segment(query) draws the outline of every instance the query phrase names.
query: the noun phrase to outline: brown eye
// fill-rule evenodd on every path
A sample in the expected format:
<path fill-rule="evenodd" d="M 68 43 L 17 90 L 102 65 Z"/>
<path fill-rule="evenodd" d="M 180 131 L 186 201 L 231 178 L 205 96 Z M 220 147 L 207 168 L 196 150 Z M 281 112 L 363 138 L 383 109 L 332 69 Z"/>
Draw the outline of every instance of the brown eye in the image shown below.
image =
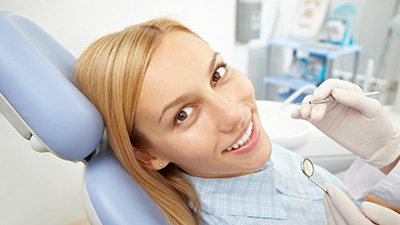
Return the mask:
<path fill-rule="evenodd" d="M 177 119 L 177 120 L 182 121 L 184 121 L 187 117 L 187 113 L 185 111 L 182 111 L 178 114 Z"/>
<path fill-rule="evenodd" d="M 193 110 L 193 107 L 186 107 L 182 109 L 176 116 L 176 122 L 183 122 L 189 117 Z"/>
<path fill-rule="evenodd" d="M 219 66 L 215 72 L 212 77 L 212 82 L 215 86 L 216 82 L 218 82 L 226 73 L 226 65 L 223 65 Z"/>
<path fill-rule="evenodd" d="M 213 82 L 217 82 L 221 77 L 219 73 L 217 71 L 213 76 L 213 80 L 212 78 Z"/>

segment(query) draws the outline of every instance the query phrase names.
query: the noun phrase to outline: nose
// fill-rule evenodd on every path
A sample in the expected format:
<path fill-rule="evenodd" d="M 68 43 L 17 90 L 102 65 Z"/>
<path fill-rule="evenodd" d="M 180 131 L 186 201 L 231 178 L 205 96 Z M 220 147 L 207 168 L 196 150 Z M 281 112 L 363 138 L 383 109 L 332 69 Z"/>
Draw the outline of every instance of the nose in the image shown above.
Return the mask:
<path fill-rule="evenodd" d="M 217 95 L 213 97 L 212 102 L 213 102 L 211 112 L 212 116 L 215 120 L 219 131 L 226 133 L 230 132 L 236 128 L 240 128 L 247 122 L 244 119 L 244 113 L 245 111 L 244 106 L 234 99 L 226 96 Z"/>

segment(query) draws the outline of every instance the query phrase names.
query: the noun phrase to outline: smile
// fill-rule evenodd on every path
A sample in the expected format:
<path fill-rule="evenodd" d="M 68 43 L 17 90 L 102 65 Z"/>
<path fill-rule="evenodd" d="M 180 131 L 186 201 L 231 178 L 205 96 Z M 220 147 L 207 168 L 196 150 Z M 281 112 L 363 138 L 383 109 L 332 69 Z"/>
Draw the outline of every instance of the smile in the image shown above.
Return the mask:
<path fill-rule="evenodd" d="M 247 143 L 248 139 L 249 140 L 252 133 L 253 127 L 253 123 L 251 120 L 250 124 L 245 133 L 238 141 L 231 146 L 226 149 L 228 151 L 234 150 L 237 149 L 243 145 Z"/>

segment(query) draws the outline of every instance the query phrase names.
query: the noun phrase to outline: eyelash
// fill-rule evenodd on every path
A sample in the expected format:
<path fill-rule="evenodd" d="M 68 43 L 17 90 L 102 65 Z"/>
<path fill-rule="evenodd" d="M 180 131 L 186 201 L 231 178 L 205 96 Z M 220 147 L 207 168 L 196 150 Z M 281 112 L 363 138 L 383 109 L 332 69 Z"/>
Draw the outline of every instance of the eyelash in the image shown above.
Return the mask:
<path fill-rule="evenodd" d="M 190 121 L 190 116 L 191 118 L 190 114 L 193 113 L 194 109 L 195 111 L 195 107 L 193 106 L 184 106 L 183 108 L 179 110 L 174 119 L 174 126 L 179 125 L 180 125 L 187 122 L 189 119 Z M 178 117 L 181 115 L 179 114 L 185 111 L 183 110 L 187 108 L 192 108 L 190 113 L 188 114 L 190 115 L 186 115 L 187 117 L 183 122 L 182 120 L 179 124 L 178 121 Z M 186 111 L 185 113 L 187 114 Z"/>
<path fill-rule="evenodd" d="M 225 79 L 224 78 L 228 72 L 227 64 L 226 63 L 222 63 L 220 64 L 216 67 L 215 71 L 212 75 L 211 80 L 212 85 L 215 86 L 221 79 Z M 225 72 L 224 75 L 221 77 L 220 78 L 218 81 L 213 81 L 214 76 L 217 72 L 218 69 L 222 68 L 226 71 Z"/>

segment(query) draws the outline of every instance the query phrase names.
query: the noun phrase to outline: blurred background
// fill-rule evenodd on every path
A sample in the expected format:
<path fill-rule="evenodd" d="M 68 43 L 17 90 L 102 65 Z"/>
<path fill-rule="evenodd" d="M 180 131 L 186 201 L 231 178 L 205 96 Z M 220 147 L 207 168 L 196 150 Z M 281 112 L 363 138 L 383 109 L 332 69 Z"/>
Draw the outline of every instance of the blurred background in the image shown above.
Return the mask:
<path fill-rule="evenodd" d="M 381 91 L 379 98 L 382 104 L 398 106 L 396 100 L 400 75 L 399 64 L 400 55 L 399 0 L 393 0 L 217 0 L 188 1 L 180 0 L 52 0 L 0 0 L 0 10 L 16 12 L 34 21 L 77 57 L 91 42 L 108 33 L 120 30 L 130 25 L 161 16 L 168 16 L 178 20 L 188 26 L 206 40 L 214 50 L 221 52 L 227 62 L 240 70 L 251 79 L 255 87 L 257 100 L 283 101 L 291 94 L 305 85 L 310 84 L 316 86 L 325 79 L 331 77 L 348 80 L 357 83 L 367 91 L 377 90 Z M 64 161 L 50 154 L 40 154 L 33 151 L 28 144 L 0 114 L 0 224 L 86 224 L 85 215 L 81 201 L 81 183 L 83 172 L 83 164 Z M 313 91 L 303 90 L 295 101 L 299 101 L 303 95 Z"/>

